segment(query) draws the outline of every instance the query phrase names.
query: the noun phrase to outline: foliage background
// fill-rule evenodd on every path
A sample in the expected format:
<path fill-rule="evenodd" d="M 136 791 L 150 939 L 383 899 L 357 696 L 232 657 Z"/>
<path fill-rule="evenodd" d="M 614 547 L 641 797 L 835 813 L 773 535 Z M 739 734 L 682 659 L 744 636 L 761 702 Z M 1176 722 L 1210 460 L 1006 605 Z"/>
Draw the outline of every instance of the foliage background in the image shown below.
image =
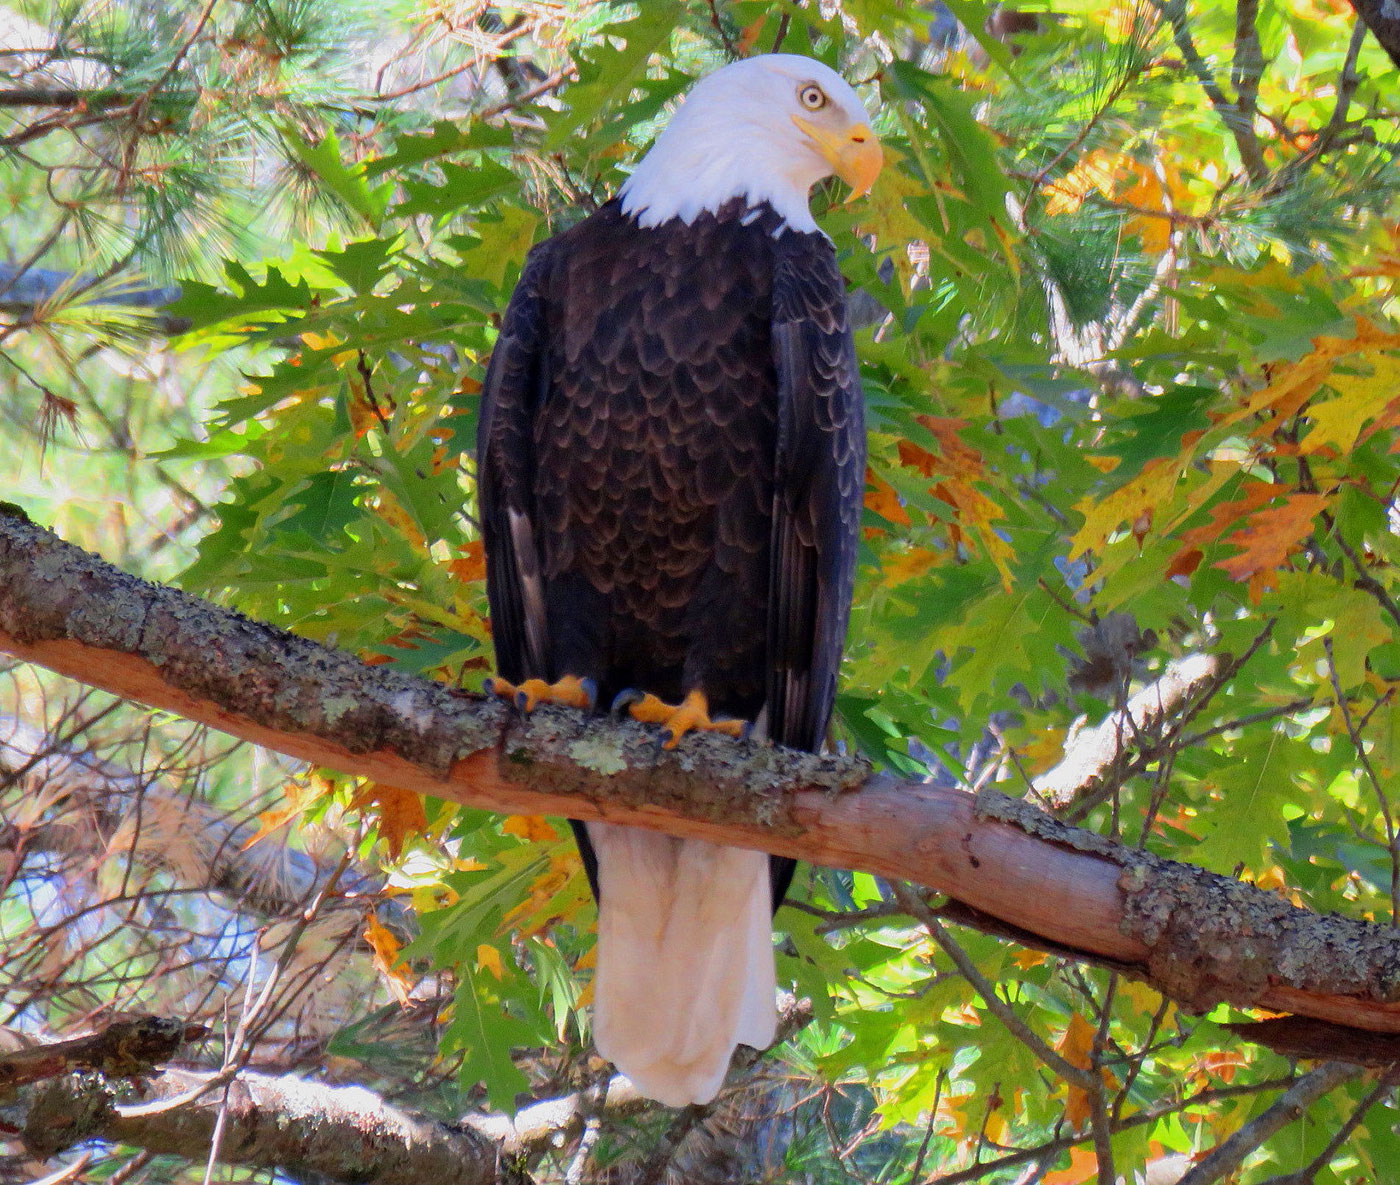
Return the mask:
<path fill-rule="evenodd" d="M 1400 353 L 1393 67 L 1340 2 L 1061 4 L 1026 21 L 979 5 L 697 3 L 363 6 L 300 0 L 123 3 L 6 9 L 5 94 L 28 91 L 0 114 L 8 267 L 0 276 L 0 381 L 11 442 L 2 495 L 108 559 L 377 660 L 473 686 L 490 667 L 470 452 L 482 366 L 527 248 L 606 200 L 691 80 L 733 56 L 779 47 L 827 59 L 867 97 L 889 164 L 868 201 L 840 207 L 834 187 L 813 197 L 854 290 L 872 441 L 861 573 L 834 739 L 906 774 L 1027 794 L 1084 720 L 1097 721 L 1181 656 L 1209 652 L 1239 659 L 1112 783 L 1057 809 L 1123 841 L 1263 884 L 1313 909 L 1394 921 L 1400 901 L 1396 491 Z M 0 791 L 0 821 L 22 837 L 67 818 L 68 846 L 16 845 L 0 903 L 0 1027 L 60 1034 L 116 1007 L 209 1020 L 241 1005 L 278 965 L 277 1005 L 211 1035 L 202 1058 L 310 1068 L 447 1116 L 552 1096 L 599 1079 L 586 1032 L 592 909 L 579 865 L 558 822 L 477 814 L 384 787 L 334 784 L 13 669 L 2 694 L 11 719 L 45 722 L 57 750 L 90 749 L 138 774 L 91 843 L 76 842 L 69 794 L 36 797 L 22 778 Z M 735 1085 L 718 1112 L 680 1124 L 661 1112 L 607 1121 L 595 1143 L 540 1153 L 536 1179 L 879 1181 L 1108 1181 L 1149 1171 L 1166 1181 L 1269 1107 L 1299 1068 L 1220 1029 L 1231 1008 L 1191 1017 L 1138 984 L 965 931 L 917 926 L 873 877 L 810 868 L 781 914 L 780 976 L 811 1001 L 815 1018 Z M 1357 1074 L 1249 1153 L 1241 1181 L 1366 1181 L 1400 1168 L 1390 1087 Z M 252 810 L 261 844 L 224 861 L 181 836 Z M 319 862 L 365 893 L 295 923 Z M 107 1148 L 96 1168 L 176 1180 L 204 1168 Z M 161 844 L 122 821 L 141 809 L 166 827 Z M 976 983 L 951 961 L 951 943 L 973 960 Z M 1091 1069 L 1090 1091 L 1058 1071 Z"/>

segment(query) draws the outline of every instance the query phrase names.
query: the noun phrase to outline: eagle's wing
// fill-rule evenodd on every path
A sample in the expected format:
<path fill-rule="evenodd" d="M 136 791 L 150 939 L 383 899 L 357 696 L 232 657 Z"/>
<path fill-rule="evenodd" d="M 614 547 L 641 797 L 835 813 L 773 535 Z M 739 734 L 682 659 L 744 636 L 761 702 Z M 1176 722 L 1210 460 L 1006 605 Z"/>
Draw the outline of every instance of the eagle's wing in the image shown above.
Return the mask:
<path fill-rule="evenodd" d="M 769 634 L 768 733 L 774 742 L 813 751 L 821 747 L 834 699 L 839 662 L 849 617 L 865 471 L 865 443 L 863 403 L 843 281 L 830 242 L 818 234 L 784 234 L 775 243 L 773 346 L 779 397 L 778 443 L 775 482 Z"/>
<path fill-rule="evenodd" d="M 508 681 L 549 677 L 549 654 L 543 586 L 535 520 L 533 422 L 549 385 L 544 286 L 550 265 L 549 242 L 532 250 L 510 302 L 483 382 L 477 440 L 477 478 L 482 531 L 487 559 L 487 588 L 498 671 Z"/>

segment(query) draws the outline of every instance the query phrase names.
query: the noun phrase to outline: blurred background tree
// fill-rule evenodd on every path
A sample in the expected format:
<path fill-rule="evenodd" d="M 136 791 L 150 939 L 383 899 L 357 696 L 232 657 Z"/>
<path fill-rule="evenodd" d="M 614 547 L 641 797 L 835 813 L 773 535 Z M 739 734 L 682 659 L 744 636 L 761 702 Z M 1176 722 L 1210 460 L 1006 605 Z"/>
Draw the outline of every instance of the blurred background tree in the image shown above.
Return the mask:
<path fill-rule="evenodd" d="M 872 433 L 862 571 L 835 740 L 905 774 L 1028 795 L 1123 842 L 1252 879 L 1314 909 L 1394 920 L 1400 859 L 1392 795 L 1400 768 L 1394 453 L 1399 425 L 1394 67 L 1346 5 L 1325 0 L 1034 5 L 710 2 L 453 4 L 245 0 L 115 2 L 0 7 L 0 168 L 8 229 L 0 275 L 0 388 L 9 436 L 0 496 L 110 560 L 372 658 L 469 685 L 489 668 L 469 451 L 482 365 L 527 248 L 607 199 L 691 79 L 737 56 L 774 49 L 818 55 L 841 69 L 869 101 L 890 162 L 871 199 L 847 209 L 813 198 L 853 288 Z M 501 1139 L 500 1112 L 573 1094 L 512 1147 L 509 1168 L 541 1181 L 1047 1182 L 1370 1181 L 1400 1171 L 1391 1086 L 1348 1066 L 1299 1066 L 1224 1031 L 1236 1009 L 1192 1017 L 1133 981 L 907 914 L 891 887 L 865 875 L 807 869 L 781 914 L 781 973 L 804 1002 L 786 1010 L 787 1044 L 740 1067 L 714 1109 L 676 1114 L 637 1105 L 590 1054 L 587 1026 L 592 910 L 580 868 L 558 822 L 493 816 L 339 781 L 13 665 L 0 689 L 0 1054 L 146 1012 L 209 1030 L 185 1051 L 191 1067 L 361 1084 L 394 1105 Z M 89 1128 L 89 1141 L 20 1142 L 33 1100 L 0 1094 L 0 1179 L 187 1180 L 313 1173 L 262 1142 L 208 1134 L 181 1145 Z M 1197 653 L 1233 658 L 1108 777 L 1060 793 L 1045 781 L 1077 731 Z"/>

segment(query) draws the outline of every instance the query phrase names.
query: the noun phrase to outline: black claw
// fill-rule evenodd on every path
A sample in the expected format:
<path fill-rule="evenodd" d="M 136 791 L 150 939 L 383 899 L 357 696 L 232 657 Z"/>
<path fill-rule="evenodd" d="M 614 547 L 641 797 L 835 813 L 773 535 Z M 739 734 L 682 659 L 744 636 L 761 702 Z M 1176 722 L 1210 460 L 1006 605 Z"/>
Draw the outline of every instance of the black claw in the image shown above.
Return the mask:
<path fill-rule="evenodd" d="M 523 691 L 517 691 L 514 699 L 515 705 L 519 711 L 526 714 L 529 710 L 529 697 L 527 693 Z"/>
<path fill-rule="evenodd" d="M 580 680 L 580 685 L 587 698 L 586 712 L 591 713 L 595 710 L 597 701 L 598 689 L 596 680 L 590 677 L 585 677 Z"/>
<path fill-rule="evenodd" d="M 610 705 L 609 716 L 616 719 L 628 708 L 633 704 L 640 702 L 644 697 L 644 693 L 634 688 L 628 688 L 619 692 Z"/>
<path fill-rule="evenodd" d="M 482 681 L 482 691 L 489 696 L 496 696 L 495 687 L 495 677 L 489 676 Z"/>

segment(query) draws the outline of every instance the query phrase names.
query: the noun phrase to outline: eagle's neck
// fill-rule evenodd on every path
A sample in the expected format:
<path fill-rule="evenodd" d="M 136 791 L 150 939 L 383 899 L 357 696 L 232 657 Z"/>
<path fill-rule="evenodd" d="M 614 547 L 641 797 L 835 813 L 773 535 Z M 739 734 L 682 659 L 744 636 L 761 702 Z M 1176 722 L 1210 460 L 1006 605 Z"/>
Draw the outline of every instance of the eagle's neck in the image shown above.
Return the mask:
<path fill-rule="evenodd" d="M 781 216 L 775 234 L 787 227 L 808 233 L 818 229 L 808 207 L 808 191 L 828 171 L 811 154 L 785 155 L 771 129 L 751 119 L 714 120 L 711 110 L 704 126 L 687 117 L 688 104 L 683 106 L 619 192 L 623 211 L 647 228 L 677 218 L 690 225 L 700 213 L 715 213 L 740 198 L 744 207 L 769 206 Z"/>

